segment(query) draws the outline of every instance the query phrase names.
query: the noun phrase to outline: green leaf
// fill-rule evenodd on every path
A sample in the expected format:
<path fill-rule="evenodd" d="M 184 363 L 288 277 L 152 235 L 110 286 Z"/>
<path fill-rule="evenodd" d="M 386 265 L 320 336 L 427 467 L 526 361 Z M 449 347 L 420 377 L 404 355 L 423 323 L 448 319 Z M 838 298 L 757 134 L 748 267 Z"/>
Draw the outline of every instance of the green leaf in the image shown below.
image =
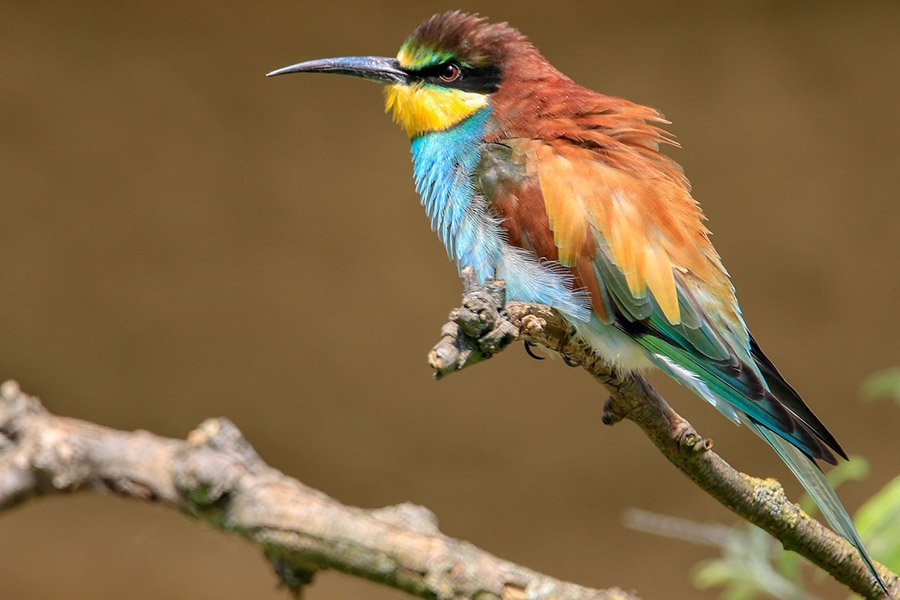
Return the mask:
<path fill-rule="evenodd" d="M 861 536 L 866 542 L 872 555 L 894 571 L 900 570 L 900 476 L 898 476 L 868 500 L 863 505 L 856 514 L 855 521 Z"/>
<path fill-rule="evenodd" d="M 890 369 L 884 370 L 869 377 L 863 382 L 862 389 L 863 395 L 869 399 L 873 399 L 886 396 L 892 397 L 900 404 L 900 367 Z"/>
<path fill-rule="evenodd" d="M 695 586 L 701 589 L 706 589 L 718 586 L 725 586 L 741 579 L 742 574 L 731 565 L 728 561 L 720 559 L 710 559 L 712 560 L 702 561 L 696 566 L 693 579 Z"/>
<path fill-rule="evenodd" d="M 800 567 L 801 563 L 799 554 L 779 548 L 774 558 L 777 570 L 787 579 L 796 583 L 800 582 L 801 576 Z"/>
<path fill-rule="evenodd" d="M 724 592 L 722 596 L 722 600 L 752 600 L 757 597 L 760 591 L 758 587 L 751 583 L 739 583 L 733 585 Z"/>

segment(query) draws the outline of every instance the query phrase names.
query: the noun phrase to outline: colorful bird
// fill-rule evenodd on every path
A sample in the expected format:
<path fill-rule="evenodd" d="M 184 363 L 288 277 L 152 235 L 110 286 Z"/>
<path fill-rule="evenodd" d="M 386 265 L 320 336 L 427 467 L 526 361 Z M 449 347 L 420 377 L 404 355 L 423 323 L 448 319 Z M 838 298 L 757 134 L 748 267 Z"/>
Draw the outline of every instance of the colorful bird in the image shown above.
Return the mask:
<path fill-rule="evenodd" d="M 854 544 L 880 586 L 885 589 L 846 510 L 814 461 L 836 462 L 835 454 L 847 458 L 839 444 L 761 350 L 744 323 L 729 276 L 710 240 L 701 210 L 679 165 L 658 150 L 661 144 L 675 144 L 663 128 L 668 122 L 654 109 L 586 89 L 555 69 L 521 33 L 505 23 L 491 24 L 477 15 L 450 12 L 433 16 L 415 29 L 395 58 L 349 57 L 308 61 L 273 71 L 269 75 L 308 72 L 345 74 L 385 83 L 386 109 L 410 137 L 416 186 L 433 227 L 459 269 L 471 265 L 480 281 L 493 277 L 505 280 L 509 299 L 551 305 L 574 325 L 579 335 L 612 365 L 625 373 L 657 367 L 698 394 L 735 423 L 746 425 L 771 445 L 809 492 L 833 528 Z"/>

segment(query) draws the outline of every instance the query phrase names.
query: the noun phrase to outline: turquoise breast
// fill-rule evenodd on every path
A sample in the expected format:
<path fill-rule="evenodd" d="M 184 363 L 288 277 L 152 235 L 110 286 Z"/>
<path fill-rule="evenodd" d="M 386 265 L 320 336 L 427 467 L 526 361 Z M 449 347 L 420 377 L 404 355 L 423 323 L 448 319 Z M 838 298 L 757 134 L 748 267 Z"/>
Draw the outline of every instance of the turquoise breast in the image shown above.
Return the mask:
<path fill-rule="evenodd" d="M 475 185 L 473 175 L 480 161 L 484 132 L 489 125 L 490 107 L 485 107 L 448 130 L 423 134 L 411 141 L 416 187 L 431 223 L 445 247 L 448 254 L 458 267 L 472 266 L 480 282 L 491 277 L 505 279 L 509 299 L 550 305 L 576 321 L 587 321 L 590 317 L 589 301 L 582 290 L 573 290 L 571 277 L 555 263 L 541 260 L 524 250 L 508 244 L 500 221 Z"/>

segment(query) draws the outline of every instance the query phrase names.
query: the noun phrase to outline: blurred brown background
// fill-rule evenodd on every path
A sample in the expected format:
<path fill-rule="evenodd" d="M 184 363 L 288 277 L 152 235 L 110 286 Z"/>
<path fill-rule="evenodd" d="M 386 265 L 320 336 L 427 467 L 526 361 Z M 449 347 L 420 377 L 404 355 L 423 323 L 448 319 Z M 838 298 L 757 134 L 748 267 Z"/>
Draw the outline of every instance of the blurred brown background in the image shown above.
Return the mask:
<path fill-rule="evenodd" d="M 628 506 L 725 523 L 734 519 L 673 469 L 631 425 L 601 426 L 603 389 L 559 361 L 534 362 L 518 349 L 440 384 L 432 381 L 424 359 L 460 290 L 455 274 L 417 204 L 405 136 L 384 116 L 378 87 L 349 79 L 311 76 L 265 80 L 264 72 L 299 60 L 345 54 L 391 54 L 421 19 L 447 7 L 477 10 L 520 26 L 560 69 L 590 87 L 664 109 L 685 149 L 674 151 L 691 177 L 758 339 L 851 452 L 873 462 L 872 476 L 841 491 L 851 510 L 898 472 L 900 412 L 888 402 L 862 403 L 857 388 L 867 374 L 900 363 L 900 151 L 900 6 L 896 2 L 792 3 L 503 2 L 477 3 L 294 2 L 86 3 L 31 1 L 0 4 L 0 232 L 0 378 L 16 378 L 55 411 L 116 427 L 183 436 L 205 416 L 226 415 L 235 421 L 270 463 L 347 503 L 370 507 L 405 501 L 425 504 L 439 516 L 443 531 L 544 572 L 592 586 L 632 586 L 648 598 L 715 597 L 692 589 L 688 568 L 712 551 L 625 530 L 619 520 Z M 285 598 L 256 549 L 166 510 L 87 494 L 37 501 L 0 517 L 0 585 L 4 598 Z M 683 390 L 660 380 L 662 389 L 737 468 L 792 480 L 762 443 Z M 308 593 L 312 600 L 405 597 L 341 575 L 325 573 Z"/>

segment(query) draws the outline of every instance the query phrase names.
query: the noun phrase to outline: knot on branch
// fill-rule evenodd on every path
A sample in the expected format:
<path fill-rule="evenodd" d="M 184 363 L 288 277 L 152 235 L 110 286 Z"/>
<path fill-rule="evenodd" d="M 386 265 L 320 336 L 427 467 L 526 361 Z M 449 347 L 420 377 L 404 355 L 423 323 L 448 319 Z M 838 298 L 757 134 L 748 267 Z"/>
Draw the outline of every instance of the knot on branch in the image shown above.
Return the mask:
<path fill-rule="evenodd" d="M 13 380 L 9 380 L 0 385 L 0 452 L 18 438 L 22 426 L 21 421 L 29 415 L 42 415 L 48 413 L 36 397 L 30 396 L 21 391 L 19 384 Z"/>
<path fill-rule="evenodd" d="M 606 425 L 610 426 L 616 424 L 622 420 L 627 416 L 627 410 L 623 410 L 617 400 L 614 396 L 611 396 L 605 401 L 602 416 L 602 422 Z"/>
<path fill-rule="evenodd" d="M 614 425 L 625 419 L 634 419 L 635 413 L 649 408 L 645 396 L 636 396 L 625 389 L 628 385 L 636 383 L 637 380 L 623 378 L 617 373 L 609 369 L 609 376 L 605 373 L 591 372 L 599 380 L 612 392 L 603 405 L 602 422 L 606 425 Z"/>
<path fill-rule="evenodd" d="M 259 456 L 235 425 L 230 420 L 223 418 L 213 418 L 205 421 L 187 436 L 186 443 L 175 458 L 174 481 L 189 510 L 223 528 L 228 527 L 224 520 L 231 497 L 238 491 L 240 479 L 245 475 L 258 476 L 270 469 Z"/>
<path fill-rule="evenodd" d="M 264 470 L 267 466 L 233 422 L 226 418 L 219 418 L 206 419 L 193 431 L 188 435 L 187 440 L 188 445 L 193 448 L 204 446 L 215 450 L 219 450 L 232 455 L 251 472 L 256 473 Z"/>
<path fill-rule="evenodd" d="M 371 516 L 383 522 L 405 529 L 410 529 L 426 535 L 439 535 L 439 527 L 438 520 L 435 514 L 425 507 L 411 503 L 406 502 L 370 511 Z"/>
<path fill-rule="evenodd" d="M 300 600 L 303 596 L 303 591 L 305 587 L 313 582 L 316 573 L 315 569 L 302 567 L 294 563 L 288 558 L 282 556 L 283 551 L 274 547 L 269 547 L 264 550 L 265 555 L 272 567 L 274 572 L 278 578 L 280 587 L 286 588 L 295 600 Z"/>
<path fill-rule="evenodd" d="M 712 440 L 708 438 L 704 438 L 695 430 L 691 426 L 686 426 L 680 431 L 676 437 L 680 452 L 688 454 L 699 454 L 711 450 L 713 446 Z"/>
<path fill-rule="evenodd" d="M 467 266 L 461 273 L 464 294 L 461 307 L 451 310 L 450 321 L 443 326 L 440 340 L 429 353 L 428 361 L 437 379 L 488 358 L 501 350 L 518 337 L 519 331 L 503 313 L 506 297 L 505 283 L 501 281 L 489 279 L 483 284 L 479 283 L 472 268 Z"/>
<path fill-rule="evenodd" d="M 64 430 L 56 428 L 34 428 L 33 423 L 49 414 L 38 398 L 22 392 L 17 382 L 10 380 L 0 385 L 0 452 L 7 454 L 3 458 L 16 468 L 8 472 L 14 474 L 23 493 L 27 486 L 34 485 L 39 480 L 44 483 L 48 481 L 57 490 L 75 490 L 93 475 L 83 458 L 86 452 L 84 445 L 68 439 Z M 0 494 L 0 506 L 4 501 L 3 494 Z"/>

